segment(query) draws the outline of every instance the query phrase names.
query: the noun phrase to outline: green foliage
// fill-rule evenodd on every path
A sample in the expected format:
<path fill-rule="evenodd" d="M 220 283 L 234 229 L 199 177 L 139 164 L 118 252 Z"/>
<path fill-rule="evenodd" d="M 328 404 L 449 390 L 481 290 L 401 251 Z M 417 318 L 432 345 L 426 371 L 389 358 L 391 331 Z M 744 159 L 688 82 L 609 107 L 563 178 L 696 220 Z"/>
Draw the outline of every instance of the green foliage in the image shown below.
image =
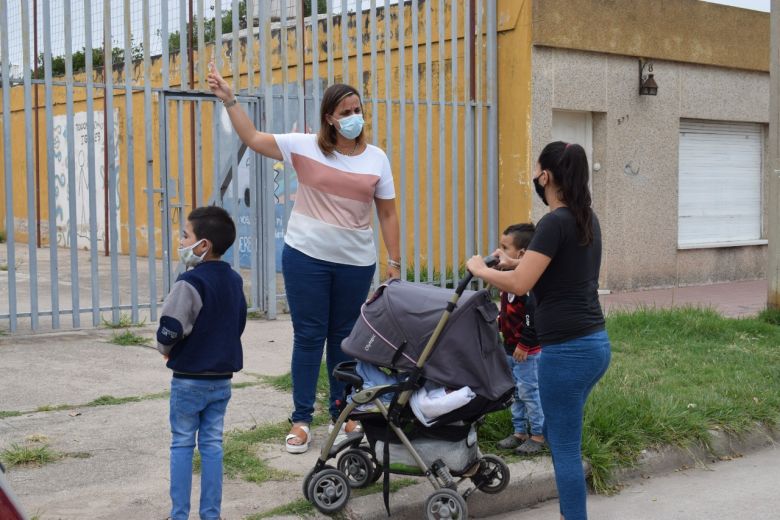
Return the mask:
<path fill-rule="evenodd" d="M 139 327 L 143 325 L 143 322 L 139 323 L 134 323 L 130 314 L 121 313 L 117 322 L 112 322 L 105 319 L 101 317 L 102 323 L 103 326 L 110 329 L 119 329 L 123 328 L 126 329 L 130 327 Z"/>
<path fill-rule="evenodd" d="M 0 419 L 2 419 L 10 417 L 14 417 L 22 415 L 22 412 L 14 411 L 4 411 L 0 410 Z"/>
<path fill-rule="evenodd" d="M 317 9 L 318 15 L 327 13 L 327 0 L 317 0 Z M 308 17 L 312 15 L 312 0 L 304 0 L 304 16 Z"/>
<path fill-rule="evenodd" d="M 113 335 L 110 341 L 113 343 L 124 346 L 135 345 L 148 345 L 149 339 L 145 337 L 137 335 L 130 331 L 128 330 L 121 333 L 117 333 Z"/>
<path fill-rule="evenodd" d="M 22 445 L 14 443 L 0 454 L 0 458 L 7 467 L 22 466 L 22 465 L 39 466 L 61 459 L 63 455 L 50 449 L 47 444 L 43 444 L 39 445 L 30 443 Z"/>
<path fill-rule="evenodd" d="M 731 319 L 722 317 L 712 310 L 688 308 L 672 310 L 641 309 L 636 312 L 611 314 L 606 320 L 612 346 L 612 360 L 609 370 L 593 391 L 586 406 L 583 439 L 583 454 L 592 466 L 591 483 L 598 492 L 609 492 L 612 488 L 611 476 L 614 468 L 633 466 L 643 450 L 664 445 L 685 446 L 697 443 L 707 445 L 711 429 L 737 433 L 747 431 L 757 423 L 776 425 L 780 419 L 780 394 L 776 390 L 780 381 L 780 328 L 758 319 Z M 481 432 L 481 441 L 486 451 L 495 449 L 495 443 L 512 431 L 509 411 L 503 411 L 489 417 Z"/>
<path fill-rule="evenodd" d="M 133 396 L 117 398 L 109 395 L 104 395 L 86 404 L 86 406 L 100 406 L 115 405 L 122 404 L 130 402 L 137 402 L 141 401 L 141 397 Z"/>
<path fill-rule="evenodd" d="M 776 308 L 767 308 L 758 315 L 758 319 L 762 321 L 773 325 L 780 326 L 780 309 Z"/>

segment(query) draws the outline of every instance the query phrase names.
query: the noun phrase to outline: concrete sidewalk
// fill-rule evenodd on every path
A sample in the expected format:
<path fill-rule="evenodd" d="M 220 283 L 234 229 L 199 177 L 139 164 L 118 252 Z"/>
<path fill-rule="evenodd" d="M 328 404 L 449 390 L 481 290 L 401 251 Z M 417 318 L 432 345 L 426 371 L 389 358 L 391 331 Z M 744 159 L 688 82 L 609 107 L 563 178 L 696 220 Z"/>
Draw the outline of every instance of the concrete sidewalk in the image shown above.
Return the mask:
<path fill-rule="evenodd" d="M 42 467 L 12 467 L 7 476 L 29 514 L 41 519 L 165 519 L 168 512 L 168 401 L 164 398 L 150 398 L 107 406 L 87 405 L 101 397 L 142 397 L 168 390 L 170 375 L 157 351 L 147 347 L 121 346 L 108 342 L 114 331 L 102 329 L 0 336 L 0 418 L 0 453 L 16 444 L 45 444 L 66 456 Z M 291 395 L 258 383 L 258 376 L 288 373 L 291 353 L 292 328 L 287 314 L 275 321 L 250 320 L 245 335 L 245 368 L 233 382 L 253 384 L 235 388 L 226 419 L 226 431 L 283 423 L 291 410 Z M 323 428 L 315 429 L 310 452 L 295 457 L 285 452 L 282 438 L 258 445 L 256 455 L 270 467 L 286 472 L 287 478 L 257 484 L 231 478 L 225 480 L 223 516 L 231 520 L 243 519 L 302 499 L 300 487 L 304 475 L 312 468 L 325 435 Z M 765 302 L 766 282 L 743 282 L 706 287 L 605 295 L 602 301 L 609 310 L 639 305 L 708 304 L 736 316 L 760 311 Z M 510 464 L 510 487 L 498 495 L 473 494 L 467 503 L 472 518 L 510 512 L 556 496 L 550 459 L 543 457 Z M 393 518 L 419 519 L 432 487 L 425 481 L 399 490 L 390 498 Z M 710 454 L 693 450 L 672 450 L 648 454 L 636 474 L 664 471 L 709 460 Z M 772 440 L 774 433 L 762 431 L 742 439 L 716 438 L 716 454 L 725 456 L 763 446 Z M 380 493 L 351 499 L 344 513 L 346 518 L 386 518 Z M 152 339 L 155 328 L 149 326 L 131 330 Z M 193 504 L 197 504 L 198 478 L 194 478 Z"/>
<path fill-rule="evenodd" d="M 768 284 L 766 280 L 748 281 L 659 289 L 607 294 L 600 296 L 601 303 L 607 313 L 618 310 L 629 310 L 639 307 L 652 307 L 665 308 L 691 306 L 702 307 L 711 307 L 727 317 L 742 317 L 755 315 L 766 308 L 767 300 Z"/>

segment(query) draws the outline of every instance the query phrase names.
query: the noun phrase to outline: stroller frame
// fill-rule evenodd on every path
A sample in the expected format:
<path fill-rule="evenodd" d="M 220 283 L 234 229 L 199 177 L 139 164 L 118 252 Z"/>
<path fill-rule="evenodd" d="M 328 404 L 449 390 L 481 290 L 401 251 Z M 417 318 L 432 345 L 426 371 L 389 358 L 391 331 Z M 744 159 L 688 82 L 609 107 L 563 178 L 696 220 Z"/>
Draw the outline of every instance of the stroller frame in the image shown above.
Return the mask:
<path fill-rule="evenodd" d="M 351 401 L 345 405 L 321 449 L 319 458 L 303 481 L 303 494 L 320 512 L 334 514 L 345 507 L 352 487 L 365 487 L 376 481 L 384 473 L 383 493 L 385 506 L 389 515 L 389 485 L 390 461 L 388 456 L 389 430 L 393 433 L 409 453 L 420 470 L 420 474 L 428 479 L 435 491 L 426 500 L 426 519 L 447 518 L 466 519 L 468 515 L 465 499 L 477 489 L 492 494 L 502 492 L 509 483 L 509 469 L 502 459 L 493 455 L 482 455 L 466 469 L 455 476 L 461 478 L 456 482 L 444 461 L 436 460 L 430 466 L 424 461 L 400 426 L 400 417 L 413 392 L 420 388 L 424 379 L 422 369 L 432 353 L 442 332 L 465 289 L 472 280 L 472 274 L 468 272 L 461 280 L 418 359 L 415 368 L 408 373 L 408 377 L 399 383 L 362 388 L 364 382 L 353 370 L 355 361 L 341 363 L 333 370 L 334 377 L 359 390 L 351 396 Z M 359 406 L 371 403 L 375 406 L 386 420 L 388 435 L 384 442 L 383 465 L 379 464 L 373 450 L 360 446 L 363 439 L 363 432 L 349 432 L 339 444 L 335 442 L 342 426 Z M 468 477 L 475 484 L 461 495 L 457 491 L 458 484 Z M 380 398 L 387 394 L 394 394 L 393 401 L 387 407 Z M 335 458 L 344 451 L 336 469 L 326 463 Z M 485 261 L 489 266 L 496 265 L 497 259 L 488 256 Z M 482 420 L 476 420 L 477 428 Z"/>

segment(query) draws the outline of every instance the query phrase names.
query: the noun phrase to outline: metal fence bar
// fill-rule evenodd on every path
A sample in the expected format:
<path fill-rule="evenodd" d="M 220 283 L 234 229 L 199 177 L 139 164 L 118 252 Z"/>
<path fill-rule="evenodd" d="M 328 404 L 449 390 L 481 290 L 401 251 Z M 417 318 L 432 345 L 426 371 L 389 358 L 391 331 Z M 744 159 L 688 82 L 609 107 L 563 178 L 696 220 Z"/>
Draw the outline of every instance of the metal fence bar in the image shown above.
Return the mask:
<path fill-rule="evenodd" d="M 414 281 L 419 283 L 421 266 L 420 259 L 421 252 L 420 225 L 420 172 L 419 149 L 419 98 L 420 94 L 419 85 L 419 29 L 418 0 L 412 0 L 411 8 L 412 41 L 410 46 L 412 58 L 412 85 L 413 119 L 413 151 L 413 222 L 414 235 L 413 244 L 414 268 Z"/>
<path fill-rule="evenodd" d="M 76 192 L 75 149 L 75 141 L 73 137 L 75 128 L 74 119 L 73 70 L 72 39 L 71 23 L 64 23 L 65 55 L 66 101 L 66 128 L 65 132 L 67 144 L 68 211 L 71 273 L 71 299 L 72 309 L 80 309 L 79 288 L 77 231 Z M 71 9 L 70 2 L 63 2 L 63 14 L 65 20 L 71 20 Z M 72 324 L 74 328 L 80 327 L 80 315 L 77 311 L 72 316 Z"/>
<path fill-rule="evenodd" d="M 84 0 L 85 18 L 85 63 L 86 85 L 86 109 L 87 139 L 89 143 L 87 150 L 89 188 L 89 208 L 90 214 L 89 218 L 90 232 L 90 267 L 92 279 L 91 288 L 92 320 L 94 326 L 98 326 L 101 320 L 100 305 L 100 285 L 98 259 L 97 191 L 96 157 L 95 155 L 94 84 L 92 32 L 91 0 Z"/>
<path fill-rule="evenodd" d="M 288 94 L 289 89 L 288 78 L 289 70 L 288 47 L 287 12 L 287 0 L 281 0 L 281 10 L 282 14 L 280 22 L 280 44 L 281 64 L 282 86 L 282 127 L 278 130 L 282 133 L 287 132 L 287 126 L 289 119 L 289 103 Z M 290 202 L 290 176 L 288 166 L 284 164 L 283 169 L 284 214 L 284 222 L 285 230 L 292 208 Z M 273 98 L 268 98 L 268 104 L 273 104 Z M 303 128 L 298 131 L 304 131 Z"/>
<path fill-rule="evenodd" d="M 48 228 L 51 284 L 52 322 L 52 328 L 58 329 L 60 325 L 59 320 L 59 302 L 58 271 L 56 225 L 55 217 L 56 213 L 55 186 L 53 110 L 52 80 L 51 29 L 51 10 L 49 0 L 43 0 L 44 63 L 45 100 L 47 148 L 48 208 Z"/>
<path fill-rule="evenodd" d="M 488 197 L 489 204 L 488 211 L 488 229 L 494 232 L 488 239 L 488 252 L 492 252 L 497 247 L 498 219 L 498 155 L 497 94 L 497 16 L 495 2 L 487 1 L 487 40 L 486 44 L 487 60 L 486 68 L 488 113 L 487 134 Z"/>
<path fill-rule="evenodd" d="M 196 178 L 197 180 L 194 192 L 195 194 L 195 199 L 192 204 L 193 209 L 201 206 L 201 201 L 205 199 L 203 192 L 203 165 L 204 163 L 202 149 L 202 134 L 201 121 L 203 105 L 201 99 L 196 100 L 195 121 L 195 128 L 193 129 L 195 133 L 195 149 L 199 151 L 196 156 Z"/>
<path fill-rule="evenodd" d="M 328 87 L 334 83 L 334 65 L 333 32 L 333 15 L 332 17 L 333 9 L 332 0 L 326 0 L 326 22 L 327 44 L 327 66 L 328 74 L 327 79 Z"/>
<path fill-rule="evenodd" d="M 207 56 L 206 52 L 207 44 L 205 35 L 204 0 L 197 0 L 197 31 L 198 43 L 197 47 L 198 53 L 198 61 L 199 65 L 198 70 L 198 89 L 206 89 L 205 78 L 207 71 Z M 214 47 L 218 49 L 219 41 L 214 41 Z M 215 17 L 218 15 L 215 11 Z M 216 25 L 216 18 L 215 20 L 215 27 Z"/>
<path fill-rule="evenodd" d="M 247 15 L 246 51 L 247 88 L 247 92 L 251 93 L 255 82 L 254 77 L 254 5 L 253 0 L 245 0 L 245 7 Z"/>
<path fill-rule="evenodd" d="M 345 84 L 349 84 L 349 41 L 347 0 L 341 0 L 340 24 L 341 28 L 341 50 L 342 72 L 342 78 L 341 82 Z"/>
<path fill-rule="evenodd" d="M 215 34 L 214 57 L 215 69 L 221 73 L 222 61 L 223 42 L 222 31 L 222 23 L 223 19 L 222 6 L 222 0 L 215 0 Z"/>
<path fill-rule="evenodd" d="M 37 141 L 28 137 L 25 141 L 27 203 L 27 235 L 28 257 L 30 268 L 29 286 L 30 296 L 30 307 L 31 329 L 36 331 L 39 327 L 38 312 L 38 290 L 37 257 L 36 237 L 39 227 L 39 223 L 36 216 L 36 208 L 35 195 L 36 189 L 34 176 L 35 172 L 35 158 L 33 145 L 37 146 Z M 29 2 L 21 2 L 23 51 L 23 76 L 25 127 L 27 132 L 31 132 L 33 128 L 32 115 L 32 104 L 30 43 L 30 25 Z"/>
<path fill-rule="evenodd" d="M 113 323 L 118 323 L 120 319 L 119 304 L 119 268 L 118 264 L 119 244 L 119 228 L 117 220 L 118 208 L 117 204 L 118 186 L 118 176 L 114 146 L 115 142 L 113 104 L 113 65 L 110 0 L 104 0 L 103 14 L 104 18 L 104 73 L 106 86 L 105 95 L 105 119 L 106 123 L 105 134 L 108 151 L 107 155 L 108 161 L 104 169 L 108 179 L 108 200 L 109 216 L 107 224 L 108 228 L 112 286 L 112 304 L 114 308 L 112 315 Z"/>
<path fill-rule="evenodd" d="M 228 211 L 233 215 L 235 219 L 239 219 L 238 203 L 239 167 L 240 158 L 238 154 L 241 147 L 241 143 L 238 138 L 237 134 L 233 132 L 231 152 L 232 172 L 231 184 L 232 206 Z M 233 267 L 236 272 L 240 270 L 240 253 L 238 244 L 234 242 L 233 249 Z M 252 152 L 247 147 L 247 154 Z M 236 59 L 234 55 L 232 59 Z M 249 107 L 243 107 L 246 109 Z"/>
<path fill-rule="evenodd" d="M 471 67 L 472 63 L 472 49 L 471 42 L 473 34 L 471 6 L 474 0 L 466 0 L 468 5 L 464 5 L 463 22 L 463 30 L 464 34 L 463 43 L 464 50 L 463 55 L 463 82 L 465 93 L 464 97 L 468 104 L 464 111 L 464 167 L 463 171 L 464 177 L 464 202 L 466 219 L 464 223 L 464 260 L 468 259 L 474 252 L 474 225 L 469 223 L 469 217 L 475 215 L 474 196 L 474 135 L 472 129 L 474 122 L 473 96 Z"/>
<path fill-rule="evenodd" d="M 407 221 L 407 208 L 406 195 L 407 191 L 406 156 L 406 141 L 402 132 L 406 127 L 406 91 L 405 54 L 405 5 L 399 2 L 398 9 L 398 34 L 399 100 L 400 104 L 399 117 L 400 142 L 399 149 L 399 162 L 401 169 L 400 189 L 401 193 L 400 216 L 400 233 L 402 237 L 408 236 Z M 406 279 L 408 258 L 407 241 L 401 240 L 400 248 L 401 260 L 401 279 Z"/>
<path fill-rule="evenodd" d="M 273 173 L 273 160 L 269 158 L 264 158 L 265 173 L 260 179 L 265 179 L 264 185 L 267 189 L 261 191 L 262 195 L 262 216 L 260 221 L 265 223 L 262 233 L 262 244 L 261 251 L 264 268 L 262 303 L 266 310 L 268 318 L 274 319 L 277 313 L 276 263 L 275 246 L 275 200 L 272 177 Z M 271 50 L 265 47 L 260 49 L 259 57 L 260 77 L 260 82 L 263 87 L 263 98 L 264 124 L 263 129 L 267 132 L 272 132 L 273 114 L 274 110 L 272 97 L 273 91 L 268 75 L 268 56 Z M 270 26 L 267 7 L 260 10 L 259 39 L 262 43 L 270 40 Z"/>
<path fill-rule="evenodd" d="M 446 250 L 446 237 L 443 227 L 446 220 L 446 149 L 445 145 L 446 139 L 446 112 L 444 105 L 446 98 L 446 84 L 445 63 L 446 57 L 445 0 L 439 0 L 438 9 L 438 56 L 439 72 L 438 76 L 439 86 L 438 92 L 439 110 L 439 198 L 439 220 L 440 224 L 439 241 L 439 260 L 440 278 L 439 283 L 442 288 L 446 286 L 447 275 Z"/>
<path fill-rule="evenodd" d="M 319 23 L 318 2 L 311 2 L 312 13 L 311 18 L 312 43 L 311 47 L 312 57 L 312 89 L 313 109 L 311 113 L 315 115 L 311 118 L 313 131 L 318 133 L 319 129 L 320 87 L 319 52 Z"/>
<path fill-rule="evenodd" d="M 187 4 L 186 0 L 179 0 L 179 49 L 180 87 L 183 91 L 188 88 L 189 82 L 188 69 L 189 65 L 188 60 L 188 43 Z M 179 137 L 183 139 L 180 135 Z"/>
<path fill-rule="evenodd" d="M 238 0 L 232 0 L 232 48 L 230 57 L 232 65 L 232 71 L 233 91 L 237 94 L 240 90 L 239 61 L 238 57 L 240 54 L 239 47 L 240 49 L 239 30 L 240 25 L 239 20 L 239 4 Z"/>
<path fill-rule="evenodd" d="M 476 122 L 474 132 L 475 140 L 475 165 L 474 174 L 476 225 L 476 233 L 475 254 L 484 254 L 483 231 L 483 182 L 485 170 L 483 162 L 483 120 L 484 110 L 482 80 L 483 61 L 483 54 L 481 50 L 483 46 L 483 35 L 482 28 L 483 12 L 481 0 L 471 0 L 476 2 L 475 36 L 476 40 L 475 48 L 479 51 L 475 53 L 475 74 L 474 83 L 476 87 L 476 97 L 475 102 Z M 483 283 L 481 278 L 478 283 L 481 289 Z M 491 229 L 492 234 L 497 232 Z"/>
<path fill-rule="evenodd" d="M 459 179 L 458 134 L 458 112 L 457 108 L 458 90 L 458 45 L 457 12 L 458 0 L 452 2 L 450 29 L 451 27 L 451 86 L 453 107 L 451 116 L 452 146 L 451 154 L 452 158 L 452 180 L 452 204 L 451 208 L 452 218 L 452 283 L 457 285 L 459 278 L 459 194 L 458 183 Z"/>
<path fill-rule="evenodd" d="M 355 47 L 356 45 L 356 79 L 355 84 L 362 100 L 364 96 L 363 85 L 363 35 L 362 12 L 363 11 L 362 0 L 356 0 L 355 22 L 356 26 Z"/>
<path fill-rule="evenodd" d="M 372 121 L 372 142 L 375 146 L 379 146 L 379 133 L 378 92 L 377 67 L 377 37 L 378 33 L 377 28 L 376 0 L 370 0 L 370 12 L 369 16 L 370 30 L 370 62 Z M 376 213 L 372 216 L 374 239 L 375 243 L 379 244 L 379 221 Z M 379 286 L 381 274 L 378 265 L 374 272 L 373 282 L 374 286 Z"/>
<path fill-rule="evenodd" d="M 169 88 L 169 77 L 168 75 L 170 51 L 169 46 L 168 9 L 168 0 L 161 0 L 160 6 L 161 26 L 160 30 L 162 51 L 161 52 L 161 71 L 162 89 L 165 90 Z M 163 112 L 162 103 L 159 108 L 160 112 Z M 162 189 L 166 189 L 164 185 Z M 166 294 L 168 292 L 166 286 Z"/>
<path fill-rule="evenodd" d="M 426 177 L 427 239 L 427 275 L 426 279 L 430 284 L 434 279 L 433 265 L 434 251 L 433 214 L 433 170 L 432 157 L 433 145 L 432 124 L 433 114 L 432 101 L 433 97 L 432 76 L 432 37 L 431 2 L 426 0 L 424 14 L 425 36 L 425 63 L 426 107 Z"/>
<path fill-rule="evenodd" d="M 254 232 L 249 242 L 250 252 L 251 283 L 250 292 L 250 307 L 260 310 L 264 308 L 261 291 L 262 283 L 260 275 L 260 269 L 261 265 L 258 256 L 260 249 L 260 241 L 264 234 L 260 229 L 260 221 L 258 204 L 263 184 L 259 167 L 261 160 L 256 154 L 247 149 L 249 156 L 250 198 L 249 202 L 250 214 L 250 224 Z M 258 115 L 258 102 L 256 101 L 250 104 L 250 114 Z M 260 122 L 256 116 L 253 121 L 256 128 L 260 127 Z M 258 52 L 263 52 L 261 45 Z"/>
<path fill-rule="evenodd" d="M 13 207 L 12 139 L 11 135 L 12 123 L 11 118 L 12 114 L 10 98 L 10 58 L 8 32 L 8 13 L 7 0 L 0 0 L 0 26 L 4 29 L 0 35 L 0 55 L 2 79 L 3 124 L 4 168 L 4 176 L 6 215 L 7 264 L 9 295 L 9 307 L 10 311 L 9 328 L 12 333 L 17 329 L 16 291 L 15 229 Z"/>
<path fill-rule="evenodd" d="M 305 118 L 305 68 L 306 64 L 304 47 L 305 31 L 305 24 L 303 23 L 304 13 L 299 11 L 298 15 L 301 20 L 301 24 L 295 23 L 296 36 L 295 40 L 296 44 L 296 68 L 297 98 L 298 110 L 297 125 L 300 132 L 305 133 L 307 129 Z M 301 1 L 298 7 L 303 7 Z"/>
<path fill-rule="evenodd" d="M 183 123 L 184 99 L 176 99 L 176 109 L 177 113 L 175 141 L 177 145 L 178 192 L 177 197 L 179 209 L 178 215 L 179 227 L 175 237 L 179 237 L 185 225 L 186 219 L 185 211 L 186 205 L 186 182 L 184 168 L 184 130 Z M 171 242 L 171 249 L 175 248 L 176 239 Z"/>
<path fill-rule="evenodd" d="M 145 155 L 146 163 L 147 224 L 148 262 L 150 288 L 149 293 L 150 308 L 150 321 L 157 321 L 157 276 L 155 220 L 155 194 L 153 174 L 153 123 L 151 77 L 150 32 L 149 23 L 143 23 L 144 96 Z M 149 0 L 143 0 L 142 12 L 144 20 L 149 20 L 150 11 L 149 6 Z"/>
<path fill-rule="evenodd" d="M 160 153 L 159 158 L 159 171 L 161 191 L 161 217 L 162 267 L 163 294 L 167 294 L 171 286 L 171 268 L 170 249 L 172 241 L 171 232 L 170 206 L 171 194 L 168 172 L 169 165 L 167 153 Z M 170 139 L 168 128 L 168 102 L 165 93 L 161 92 L 159 96 L 158 109 L 160 150 L 167 150 Z"/>
<path fill-rule="evenodd" d="M 137 228 L 135 186 L 134 122 L 133 113 L 132 70 L 133 66 L 131 51 L 131 19 L 130 0 L 124 0 L 124 59 L 125 93 L 125 123 L 127 162 L 128 218 L 128 238 L 129 246 L 131 317 L 133 324 L 139 321 L 138 302 L 137 239 L 136 230 Z"/>

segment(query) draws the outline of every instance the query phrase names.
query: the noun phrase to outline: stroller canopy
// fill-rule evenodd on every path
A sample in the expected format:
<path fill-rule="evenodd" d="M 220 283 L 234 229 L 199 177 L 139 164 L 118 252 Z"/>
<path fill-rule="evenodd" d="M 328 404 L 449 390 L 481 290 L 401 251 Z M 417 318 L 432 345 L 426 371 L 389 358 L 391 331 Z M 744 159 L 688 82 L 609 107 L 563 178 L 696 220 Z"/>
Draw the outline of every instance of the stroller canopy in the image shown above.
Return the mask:
<path fill-rule="evenodd" d="M 362 306 L 360 315 L 351 333 L 342 343 L 342 351 L 358 360 L 401 371 L 408 371 L 414 367 L 453 295 L 455 291 L 393 279 L 378 288 L 370 300 Z M 468 386 L 479 396 L 492 400 L 498 399 L 515 387 L 503 350 L 500 346 L 496 321 L 499 312 L 486 290 L 464 291 L 423 368 L 423 374 L 429 380 L 444 386 L 457 388 Z"/>

